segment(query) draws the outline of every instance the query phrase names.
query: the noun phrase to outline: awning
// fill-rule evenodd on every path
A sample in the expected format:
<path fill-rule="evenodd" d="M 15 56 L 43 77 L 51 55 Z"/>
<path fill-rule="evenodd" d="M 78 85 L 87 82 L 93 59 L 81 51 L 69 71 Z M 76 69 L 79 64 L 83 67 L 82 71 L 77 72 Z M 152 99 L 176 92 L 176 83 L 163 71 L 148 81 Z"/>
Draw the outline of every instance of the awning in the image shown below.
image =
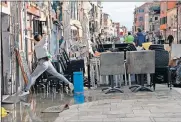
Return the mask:
<path fill-rule="evenodd" d="M 79 37 L 82 37 L 82 27 L 80 21 L 76 20 L 72 20 L 71 18 L 70 22 L 71 28 L 73 26 L 77 28 L 79 31 Z"/>
<path fill-rule="evenodd" d="M 71 28 L 71 30 L 77 30 L 77 28 L 76 27 L 72 25 Z"/>
<path fill-rule="evenodd" d="M 83 7 L 82 5 L 83 10 L 85 10 L 89 12 L 92 8 L 92 4 L 91 6 L 90 2 L 83 2 Z"/>
<path fill-rule="evenodd" d="M 70 25 L 73 26 L 75 25 L 76 26 L 80 29 L 82 29 L 82 27 L 80 21 L 76 20 L 72 20 L 72 18 L 70 21 Z"/>

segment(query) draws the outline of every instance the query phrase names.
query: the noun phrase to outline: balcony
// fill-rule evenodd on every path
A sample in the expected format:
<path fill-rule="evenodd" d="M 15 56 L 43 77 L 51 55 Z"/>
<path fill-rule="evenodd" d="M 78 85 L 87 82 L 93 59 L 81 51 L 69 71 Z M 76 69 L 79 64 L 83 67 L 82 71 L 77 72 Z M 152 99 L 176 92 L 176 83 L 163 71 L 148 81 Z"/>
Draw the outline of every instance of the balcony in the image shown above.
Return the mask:
<path fill-rule="evenodd" d="M 160 6 L 156 5 L 158 6 L 153 6 L 149 8 L 149 11 L 154 13 L 155 14 L 159 14 L 160 12 Z"/>

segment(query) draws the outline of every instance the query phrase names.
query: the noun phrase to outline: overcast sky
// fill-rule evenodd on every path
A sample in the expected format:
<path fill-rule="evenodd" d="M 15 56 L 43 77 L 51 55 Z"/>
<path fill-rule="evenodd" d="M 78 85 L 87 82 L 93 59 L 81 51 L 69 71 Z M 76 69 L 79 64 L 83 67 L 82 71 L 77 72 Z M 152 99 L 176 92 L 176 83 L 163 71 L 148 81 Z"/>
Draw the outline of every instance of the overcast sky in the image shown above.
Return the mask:
<path fill-rule="evenodd" d="M 104 2 L 102 3 L 103 5 L 103 12 L 108 13 L 113 21 L 114 22 L 120 22 L 120 25 L 123 25 L 127 27 L 129 31 L 132 30 L 133 20 L 134 17 L 133 14 L 135 6 L 137 6 L 137 7 L 145 3 L 143 2 Z"/>

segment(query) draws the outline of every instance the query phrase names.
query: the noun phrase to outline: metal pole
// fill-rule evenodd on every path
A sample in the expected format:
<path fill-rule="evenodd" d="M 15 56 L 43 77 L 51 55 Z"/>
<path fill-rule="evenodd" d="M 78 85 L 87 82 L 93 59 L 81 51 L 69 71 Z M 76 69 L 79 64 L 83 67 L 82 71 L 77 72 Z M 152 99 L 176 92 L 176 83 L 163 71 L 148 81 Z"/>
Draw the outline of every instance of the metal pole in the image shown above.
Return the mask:
<path fill-rule="evenodd" d="M 179 16 L 178 12 L 179 14 L 179 5 L 177 5 L 177 45 L 179 42 L 179 23 L 178 25 L 179 17 L 178 19 Z"/>
<path fill-rule="evenodd" d="M 51 35 L 52 27 L 52 23 L 51 10 L 51 3 L 52 2 L 48 1 L 48 30 L 49 40 L 51 39 Z M 49 42 L 49 48 L 48 46 L 50 52 L 50 41 Z"/>
<path fill-rule="evenodd" d="M 1 88 L 1 90 L 0 90 L 0 106 L 1 106 L 1 102 L 2 102 L 2 92 L 1 91 L 2 91 L 2 86 L 1 86 L 1 83 L 3 82 L 3 77 L 2 76 L 4 75 L 2 73 L 3 73 L 3 65 L 2 64 L 4 63 L 2 62 L 2 58 L 4 58 L 2 56 L 4 56 L 2 55 L 3 53 L 2 53 L 2 22 L 1 22 L 1 32 L 0 32 L 0 37 L 1 37 L 1 39 L 0 39 L 0 88 Z M 2 11 L 2 7 L 1 7 L 1 11 Z M 1 21 L 2 21 L 2 20 Z M 0 119 L 1 120 L 1 119 Z"/>
<path fill-rule="evenodd" d="M 90 74 L 91 76 L 90 71 L 90 62 L 91 54 L 89 52 L 88 60 L 88 64 L 87 62 L 88 66 L 87 64 L 88 76 L 88 87 L 90 90 L 91 86 L 91 79 Z"/>
<path fill-rule="evenodd" d="M 28 64 L 28 39 L 26 38 L 27 34 L 27 15 L 26 2 L 23 2 L 24 14 L 23 23 L 24 21 L 24 29 L 23 27 L 24 33 L 25 46 L 26 54 L 26 60 Z"/>

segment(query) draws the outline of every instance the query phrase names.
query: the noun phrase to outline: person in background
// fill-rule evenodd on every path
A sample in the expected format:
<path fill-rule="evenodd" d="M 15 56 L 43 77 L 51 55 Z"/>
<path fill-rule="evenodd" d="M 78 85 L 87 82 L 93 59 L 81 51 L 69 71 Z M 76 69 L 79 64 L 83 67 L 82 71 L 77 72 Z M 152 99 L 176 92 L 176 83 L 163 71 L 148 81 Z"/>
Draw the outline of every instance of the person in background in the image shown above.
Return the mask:
<path fill-rule="evenodd" d="M 146 32 L 146 42 L 149 42 L 149 34 L 150 33 Z"/>
<path fill-rule="evenodd" d="M 142 47 L 142 43 L 146 42 L 146 39 L 142 32 L 140 28 L 138 28 L 138 33 L 136 34 L 137 36 L 136 35 L 137 39 L 136 37 L 135 42 L 136 46 L 138 46 Z"/>
<path fill-rule="evenodd" d="M 125 43 L 134 43 L 134 37 L 130 34 L 132 33 L 128 32 L 128 36 L 125 37 Z"/>
<path fill-rule="evenodd" d="M 174 40 L 174 37 L 170 34 L 167 39 L 169 42 L 169 46 L 171 46 Z"/>
<path fill-rule="evenodd" d="M 67 80 L 62 74 L 58 73 L 52 64 L 49 58 L 50 55 L 48 51 L 48 44 L 49 44 L 48 40 L 47 29 L 45 28 L 43 28 L 43 31 L 44 33 L 42 38 L 41 35 L 36 35 L 35 34 L 34 39 L 30 39 L 35 42 L 36 46 L 35 44 L 35 50 L 36 56 L 38 60 L 38 64 L 37 66 L 31 75 L 30 75 L 28 83 L 22 94 L 18 95 L 21 97 L 22 97 L 29 94 L 29 92 L 33 84 L 34 85 L 36 81 L 36 80 L 42 73 L 46 71 L 52 75 L 58 77 L 56 78 L 60 79 L 60 82 L 63 82 L 69 85 L 70 90 L 73 91 L 74 87 L 72 83 Z"/>
<path fill-rule="evenodd" d="M 160 34 L 159 36 L 158 40 L 158 44 L 163 44 L 164 42 L 163 43 L 163 38 Z"/>
<path fill-rule="evenodd" d="M 63 44 L 64 39 L 63 35 L 59 41 L 59 46 L 61 47 L 62 42 Z"/>
<path fill-rule="evenodd" d="M 119 41 L 115 44 L 119 44 L 124 43 L 124 39 L 125 40 L 123 36 L 122 36 L 117 40 Z"/>

